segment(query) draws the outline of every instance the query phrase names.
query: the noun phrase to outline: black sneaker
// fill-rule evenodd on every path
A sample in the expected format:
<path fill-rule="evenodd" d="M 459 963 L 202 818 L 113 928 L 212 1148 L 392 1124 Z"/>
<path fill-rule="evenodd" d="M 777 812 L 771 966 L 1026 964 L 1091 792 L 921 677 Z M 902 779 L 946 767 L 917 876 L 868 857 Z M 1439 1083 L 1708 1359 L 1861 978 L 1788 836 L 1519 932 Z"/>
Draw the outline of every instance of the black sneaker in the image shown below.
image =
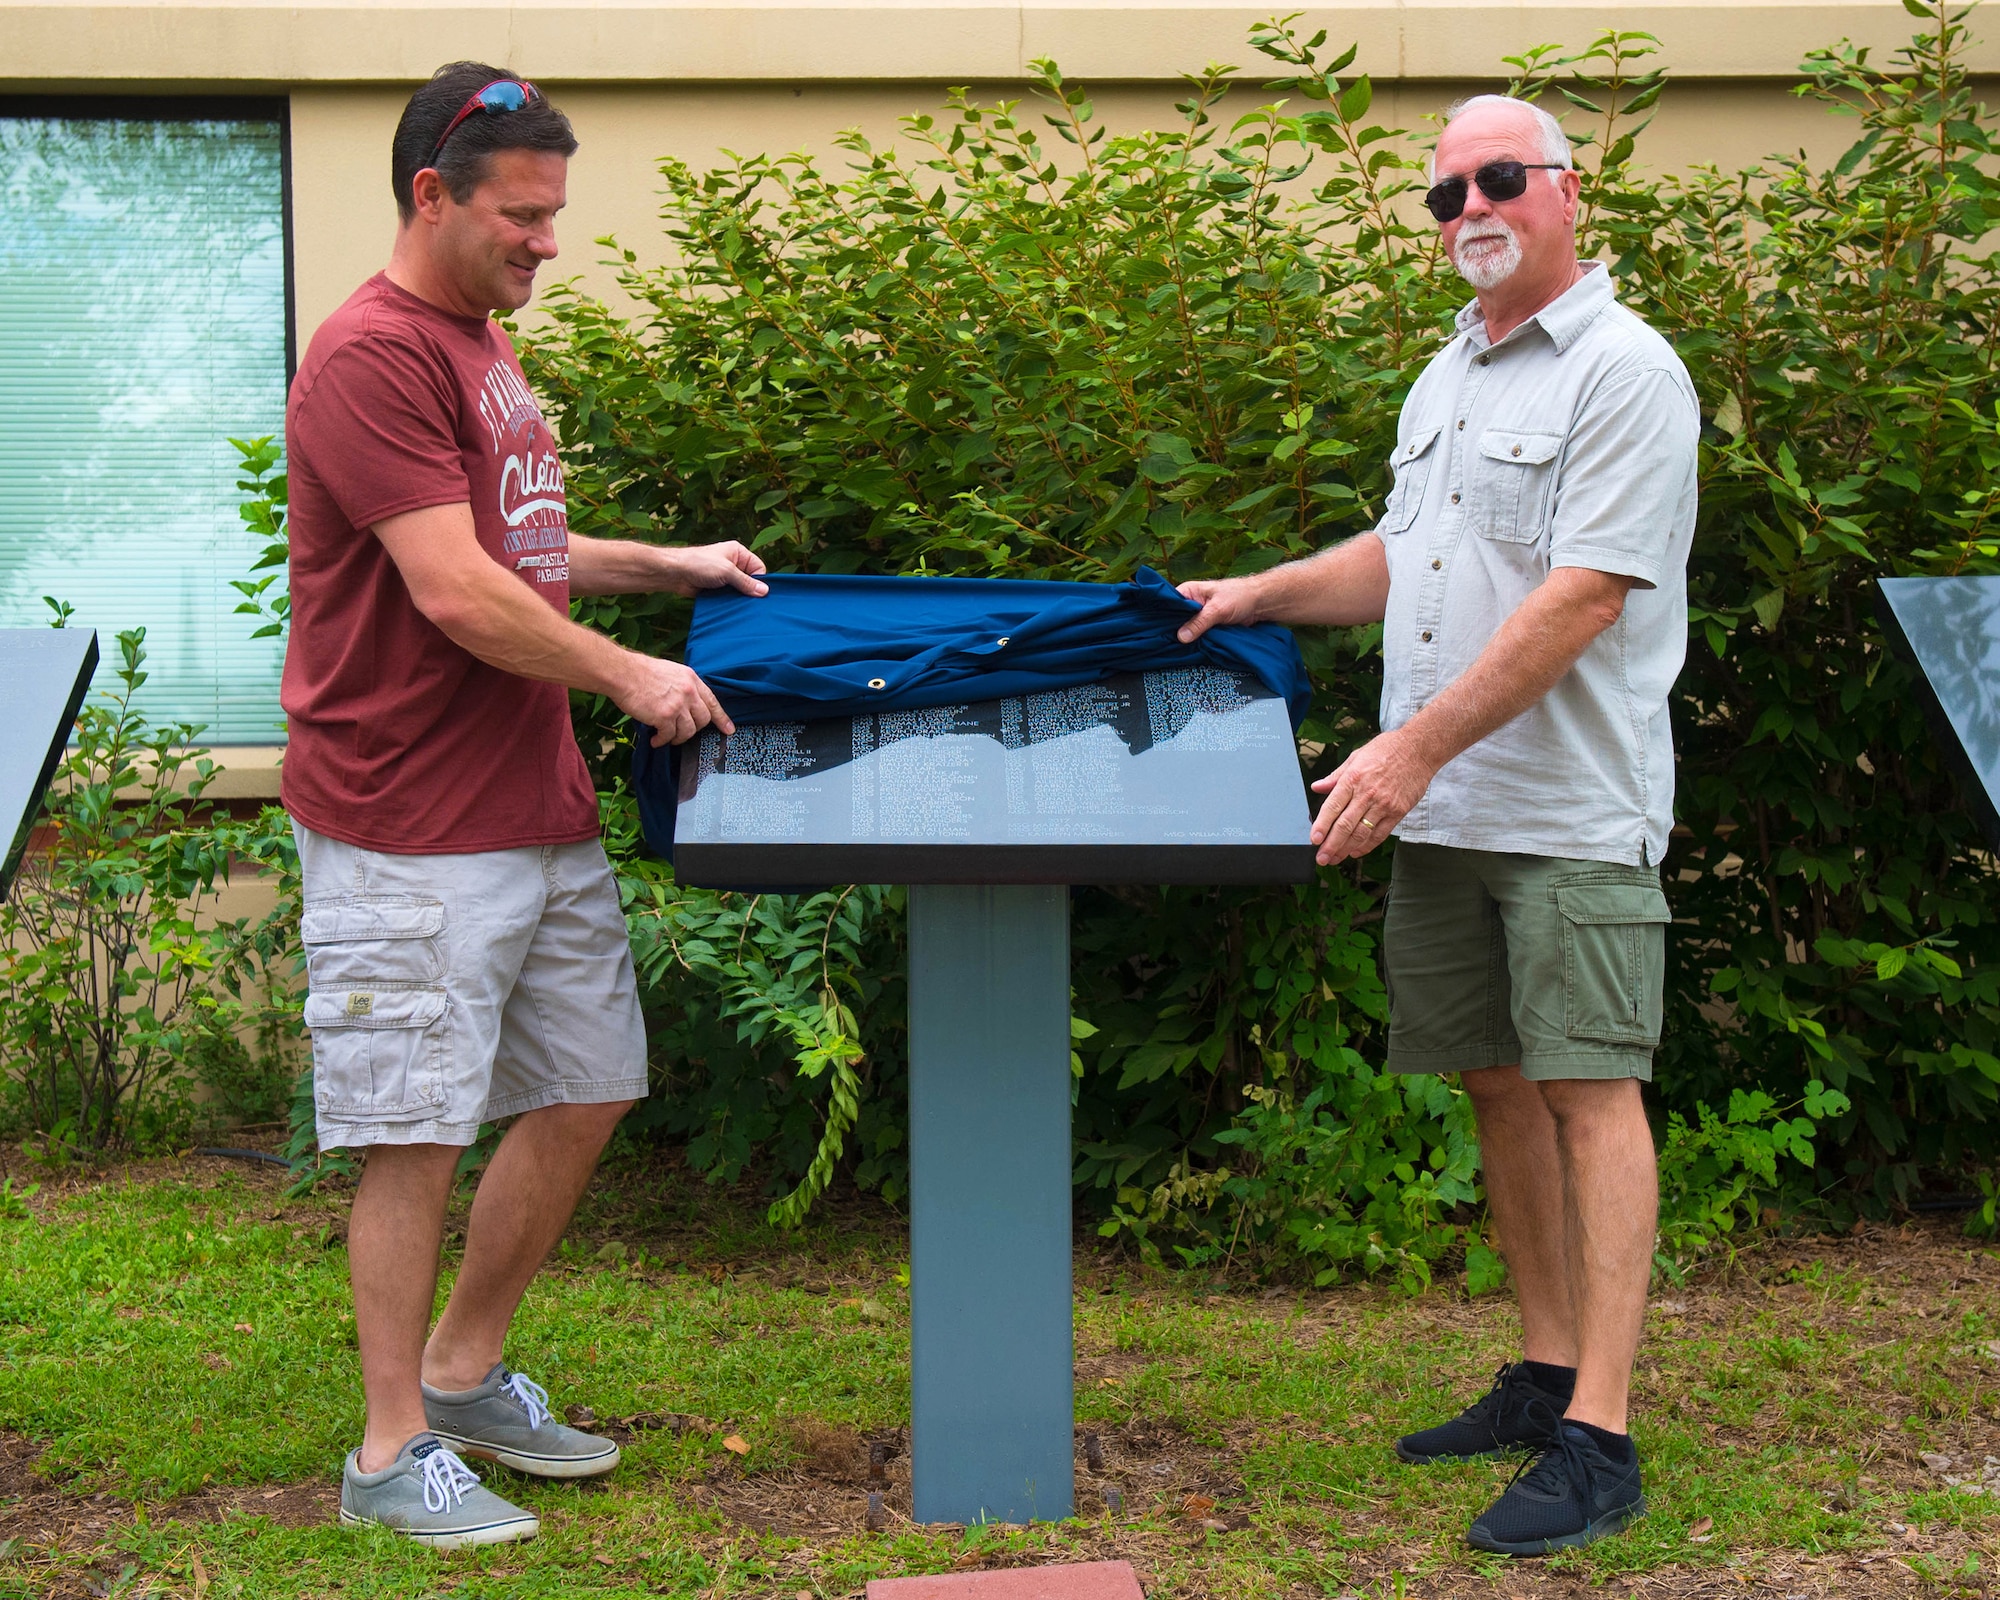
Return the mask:
<path fill-rule="evenodd" d="M 1553 1440 L 1556 1423 L 1571 1397 L 1554 1394 L 1538 1386 L 1525 1362 L 1500 1367 L 1489 1392 L 1450 1422 L 1397 1439 L 1393 1449 L 1402 1460 L 1412 1463 L 1479 1458 L 1518 1449 L 1542 1450 Z"/>
<path fill-rule="evenodd" d="M 1539 1556 L 1587 1544 L 1620 1531 L 1647 1510 L 1636 1448 L 1629 1461 L 1613 1461 L 1590 1435 L 1575 1425 L 1563 1425 L 1556 1438 L 1532 1463 L 1525 1463 L 1502 1496 L 1473 1523 L 1467 1537 L 1475 1548 L 1512 1556 Z"/>

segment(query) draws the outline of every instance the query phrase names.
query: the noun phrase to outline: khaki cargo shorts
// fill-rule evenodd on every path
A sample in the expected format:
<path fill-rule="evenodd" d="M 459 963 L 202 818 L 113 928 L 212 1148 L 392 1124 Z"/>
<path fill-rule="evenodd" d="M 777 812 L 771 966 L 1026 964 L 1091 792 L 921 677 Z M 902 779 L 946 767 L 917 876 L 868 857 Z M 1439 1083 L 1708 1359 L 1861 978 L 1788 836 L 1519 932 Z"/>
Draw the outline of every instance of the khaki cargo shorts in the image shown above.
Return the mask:
<path fill-rule="evenodd" d="M 1650 1079 L 1661 1028 L 1666 925 L 1671 915 L 1655 868 L 1397 842 L 1384 929 L 1384 967 L 1391 1014 L 1388 1068 L 1399 1073 L 1451 1073 L 1518 1063 L 1525 1079 Z"/>
<path fill-rule="evenodd" d="M 608 1103 L 646 1094 L 646 1042 L 624 917 L 604 852 L 597 841 L 457 855 L 399 855 L 374 852 L 328 838 L 294 822 L 303 878 L 303 935 L 309 969 L 305 1022 L 312 1037 L 317 1134 L 322 1149 L 413 1143 L 470 1146 L 481 1123 L 558 1103 Z"/>

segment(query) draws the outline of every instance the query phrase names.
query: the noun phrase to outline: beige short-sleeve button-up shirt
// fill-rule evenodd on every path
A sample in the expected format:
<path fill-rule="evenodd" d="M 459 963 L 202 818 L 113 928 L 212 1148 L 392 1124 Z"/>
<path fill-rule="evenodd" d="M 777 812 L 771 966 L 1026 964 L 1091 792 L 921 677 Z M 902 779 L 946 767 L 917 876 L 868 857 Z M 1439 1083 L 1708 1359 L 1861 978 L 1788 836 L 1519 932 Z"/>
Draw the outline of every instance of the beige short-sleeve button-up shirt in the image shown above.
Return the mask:
<path fill-rule="evenodd" d="M 1620 621 L 1598 637 L 1543 700 L 1448 763 L 1395 832 L 1399 838 L 1458 847 L 1637 864 L 1660 862 L 1672 823 L 1673 756 L 1666 697 L 1684 661 L 1687 633 L 1685 574 L 1695 521 L 1699 408 L 1687 371 L 1665 339 L 1615 299 L 1609 272 L 1592 262 L 1579 283 L 1494 345 L 1474 302 L 1459 313 L 1456 338 L 1427 365 L 1403 407 L 1392 464 L 1396 479 L 1376 531 L 1387 552 L 1390 580 L 1384 635 L 1383 729 L 1398 728 L 1474 662 L 1502 623 L 1556 567 L 1583 567 L 1635 578 Z"/>

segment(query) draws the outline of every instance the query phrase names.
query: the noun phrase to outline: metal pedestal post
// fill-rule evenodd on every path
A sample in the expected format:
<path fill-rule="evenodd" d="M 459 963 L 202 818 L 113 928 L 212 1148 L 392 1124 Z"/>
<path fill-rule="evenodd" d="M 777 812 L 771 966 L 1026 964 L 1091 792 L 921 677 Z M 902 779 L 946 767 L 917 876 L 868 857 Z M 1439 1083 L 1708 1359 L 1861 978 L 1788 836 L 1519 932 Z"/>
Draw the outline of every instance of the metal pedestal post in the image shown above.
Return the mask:
<path fill-rule="evenodd" d="M 909 955 L 913 1511 L 919 1523 L 1066 1519 L 1074 1510 L 1068 890 L 1060 886 L 912 886 L 909 892 Z"/>

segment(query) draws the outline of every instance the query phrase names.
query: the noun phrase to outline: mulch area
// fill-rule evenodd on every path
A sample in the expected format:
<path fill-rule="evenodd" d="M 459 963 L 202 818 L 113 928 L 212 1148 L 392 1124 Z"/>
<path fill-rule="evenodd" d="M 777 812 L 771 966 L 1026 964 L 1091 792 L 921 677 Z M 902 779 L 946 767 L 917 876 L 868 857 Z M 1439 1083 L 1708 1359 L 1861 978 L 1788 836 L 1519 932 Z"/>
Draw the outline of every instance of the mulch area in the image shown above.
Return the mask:
<path fill-rule="evenodd" d="M 30 1592 L 42 1600 L 95 1600 L 114 1591 L 121 1565 L 110 1547 L 135 1518 L 132 1503 L 110 1493 L 79 1493 L 68 1487 L 63 1476 L 36 1471 L 43 1446 L 10 1431 L 0 1430 L 0 1556 L 36 1554 L 87 1558 L 98 1552 L 95 1576 L 73 1571 L 60 1577 L 43 1569 L 30 1574 Z M 213 1487 L 148 1508 L 151 1522 L 214 1523 L 231 1516 L 263 1517 L 285 1527 L 307 1527 L 334 1522 L 338 1509 L 338 1487 L 331 1481 L 278 1485 Z"/>
<path fill-rule="evenodd" d="M 1516 1563 L 1491 1573 L 1440 1561 L 1436 1545 L 1396 1542 L 1397 1531 L 1364 1506 L 1328 1508 L 1329 1534 L 1387 1541 L 1368 1550 L 1292 1547 L 1296 1555 L 1338 1557 L 1348 1575 L 1342 1595 L 1406 1595 L 1415 1600 L 1553 1600 L 1590 1595 L 1700 1600 L 1713 1596 L 1869 1600 L 1913 1594 L 2000 1597 L 2000 1540 L 1951 1528 L 1886 1528 L 1879 1546 L 1859 1554 L 1740 1550 L 1728 1563 L 1594 1579 L 1561 1563 Z M 1328 1428 L 1322 1419 L 1277 1418 L 1197 1442 L 1169 1425 L 1139 1417 L 1077 1437 L 1079 1522 L 1037 1533 L 1028 1549 L 970 1551 L 961 1567 L 1121 1559 L 1190 1600 L 1237 1600 L 1225 1577 L 1229 1542 L 1251 1531 L 1256 1508 L 1246 1497 L 1239 1464 L 1268 1432 L 1305 1430 L 1347 1444 L 1373 1428 L 1365 1415 Z M 1795 1326 L 1856 1325 L 1857 1311 L 1809 1281 L 1812 1267 L 1864 1276 L 1875 1288 L 1861 1314 L 1885 1343 L 1972 1300 L 2000 1309 L 2000 1254 L 1968 1248 L 1954 1218 L 1922 1218 L 1899 1225 L 1869 1225 L 1848 1236 L 1766 1240 L 1681 1288 L 1656 1292 L 1647 1335 L 1653 1348 L 1679 1328 L 1718 1333 L 1773 1305 Z M 748 1472 L 728 1453 L 675 1491 L 719 1517 L 718 1550 L 750 1532 L 799 1540 L 771 1596 L 788 1600 L 814 1582 L 815 1545 L 905 1526 L 910 1514 L 907 1430 L 867 1435 L 806 1420 L 789 1424 L 791 1464 Z M 98 1553 L 97 1574 L 29 1591 L 56 1600 L 106 1595 L 119 1569 L 108 1548 L 135 1509 L 114 1494 L 86 1493 L 36 1469 L 40 1444 L 0 1430 L 0 1561 L 33 1552 Z M 1864 1466 L 1872 1485 L 1901 1492 L 1942 1487 L 1945 1474 L 1988 1480 L 2000 1498 L 2000 1474 L 1983 1462 L 2000 1454 L 2000 1407 L 1954 1419 L 1918 1395 L 1855 1392 L 1883 1419 Z M 215 1487 L 146 1509 L 150 1521 L 201 1524 L 244 1515 L 295 1528 L 334 1521 L 339 1495 L 332 1479 L 296 1484 Z M 1293 1292 L 1250 1290 L 1301 1305 L 1292 1336 L 1305 1347 L 1395 1300 L 1394 1291 L 1362 1287 Z M 845 1263 L 805 1253 L 710 1262 L 709 1273 L 831 1291 L 846 1284 Z M 1414 1338 L 1483 1332 L 1503 1313 L 1497 1303 L 1437 1295 L 1406 1306 Z M 134 1164 L 119 1176 L 214 1182 L 225 1170 L 278 1197 L 279 1171 L 198 1158 Z M 1706 1427 L 1716 1448 L 1756 1447 L 1781 1430 L 1810 1445 L 1811 1427 L 1761 1415 L 1745 1428 Z M 1950 1386 L 1992 1389 L 2000 1342 L 1966 1349 L 1943 1374 Z M 1147 1358 L 1079 1344 L 1078 1386 L 1117 1379 Z M 677 1238 L 646 1239 L 624 1215 L 587 1218 L 579 1236 L 666 1250 Z M 594 1424 L 625 1440 L 650 1427 L 709 1429 L 705 1419 L 649 1413 Z M 1080 1242 L 1077 1275 L 1080 1288 L 1126 1267 Z M 42 1201 L 105 1181 L 102 1174 L 75 1172 L 44 1183 Z M 1917 1569 L 1960 1573 L 1976 1554 L 1982 1575 L 1940 1584 Z M 1641 1372 L 1634 1391 L 1638 1411 L 1666 1402 Z M 305 1202 L 332 1224 L 344 1220 L 344 1200 Z"/>

